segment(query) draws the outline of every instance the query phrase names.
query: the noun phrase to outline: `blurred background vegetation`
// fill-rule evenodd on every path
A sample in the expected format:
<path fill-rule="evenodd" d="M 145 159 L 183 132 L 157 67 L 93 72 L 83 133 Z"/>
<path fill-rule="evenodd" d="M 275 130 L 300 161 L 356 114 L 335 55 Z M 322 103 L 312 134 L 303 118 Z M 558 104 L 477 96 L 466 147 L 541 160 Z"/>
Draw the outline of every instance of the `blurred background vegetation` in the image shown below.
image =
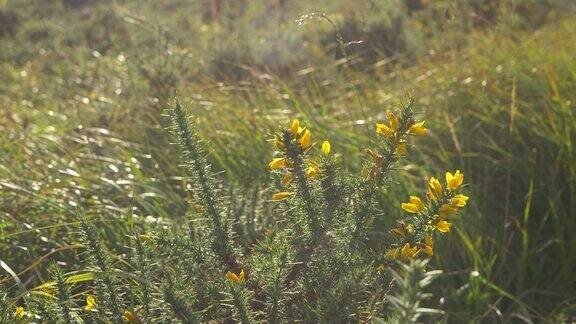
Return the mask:
<path fill-rule="evenodd" d="M 52 259 L 70 271 L 82 269 L 73 221 L 52 206 L 51 201 L 81 207 L 101 219 L 110 247 L 122 258 L 122 240 L 134 222 L 147 222 L 156 226 L 185 220 L 191 194 L 177 162 L 177 153 L 164 129 L 169 124 L 162 112 L 176 95 L 193 110 L 200 133 L 212 143 L 210 159 L 239 192 L 265 189 L 269 184 L 265 170 L 272 148 L 268 141 L 271 131 L 294 116 L 304 120 L 319 138 L 328 138 L 345 166 L 357 171 L 373 132 L 372 125 L 409 90 L 415 93 L 419 110 L 430 129 L 430 135 L 408 150 L 409 163 L 398 175 L 398 183 L 407 184 L 390 192 L 381 215 L 375 215 L 373 241 L 376 245 L 399 214 L 399 203 L 441 170 L 464 169 L 471 198 L 467 212 L 456 223 L 456 233 L 441 242 L 430 266 L 446 271 L 435 283 L 434 307 L 446 310 L 448 322 L 519 320 L 560 322 L 576 320 L 576 158 L 576 19 L 576 3 L 571 0 L 467 0 L 459 1 L 397 0 L 267 1 L 179 0 L 101 1 L 97 0 L 23 1 L 0 1 L 0 260 L 6 265 L 0 273 L 0 288 L 7 289 L 14 283 L 6 267 L 17 273 L 25 286 L 34 287 L 50 276 L 45 269 Z"/>

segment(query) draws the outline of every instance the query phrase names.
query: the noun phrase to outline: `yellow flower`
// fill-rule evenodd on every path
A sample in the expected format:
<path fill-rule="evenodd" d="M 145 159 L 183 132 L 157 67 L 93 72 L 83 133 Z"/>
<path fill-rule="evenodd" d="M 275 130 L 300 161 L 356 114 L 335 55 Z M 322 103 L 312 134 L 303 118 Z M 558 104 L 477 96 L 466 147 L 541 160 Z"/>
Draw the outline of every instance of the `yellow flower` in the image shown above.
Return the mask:
<path fill-rule="evenodd" d="M 464 174 L 459 171 L 461 170 L 456 170 L 456 171 L 453 176 L 453 174 L 449 172 L 446 172 L 445 179 L 446 177 L 446 183 L 448 190 L 454 190 L 459 188 L 462 184 L 464 178 Z"/>
<path fill-rule="evenodd" d="M 386 267 L 384 264 L 380 264 L 377 268 L 377 271 L 381 273 L 385 271 Z"/>
<path fill-rule="evenodd" d="M 133 312 L 130 310 L 125 310 L 123 313 L 122 318 L 125 323 L 138 324 L 142 323 L 142 320 L 140 315 L 141 313 L 142 306 L 138 305 L 139 306 L 134 307 Z"/>
<path fill-rule="evenodd" d="M 382 123 L 377 123 L 376 126 L 376 132 L 377 134 L 381 134 L 389 138 L 391 138 L 394 136 L 394 132 L 386 125 Z"/>
<path fill-rule="evenodd" d="M 141 313 L 142 307 L 141 305 L 137 305 L 131 310 L 126 310 L 123 312 L 122 319 L 125 323 L 138 324 L 142 323 L 142 320 L 140 315 Z"/>
<path fill-rule="evenodd" d="M 421 244 L 421 250 L 425 253 L 430 257 L 432 257 L 434 253 L 433 250 L 433 239 L 431 235 L 426 235 L 424 238 L 424 243 Z"/>
<path fill-rule="evenodd" d="M 287 186 L 292 181 L 293 177 L 291 173 L 286 173 L 283 177 L 281 181 L 281 182 L 283 186 Z"/>
<path fill-rule="evenodd" d="M 293 194 L 289 192 L 278 192 L 272 196 L 272 200 L 277 201 L 281 201 L 289 198 L 289 197 Z"/>
<path fill-rule="evenodd" d="M 419 197 L 415 196 L 410 196 L 409 201 L 409 202 L 401 204 L 402 209 L 410 213 L 414 213 L 414 214 L 418 213 L 424 209 L 424 205 Z"/>
<path fill-rule="evenodd" d="M 409 243 L 407 243 L 402 247 L 401 251 L 401 255 L 404 260 L 407 260 L 412 258 L 416 256 L 418 252 L 418 250 L 417 246 L 411 247 Z"/>
<path fill-rule="evenodd" d="M 450 223 L 444 220 L 440 220 L 434 225 L 437 230 L 443 233 L 445 233 L 449 232 L 452 225 L 452 223 Z"/>
<path fill-rule="evenodd" d="M 88 311 L 91 311 L 95 309 L 97 305 L 95 297 L 92 295 L 87 295 L 86 300 L 86 304 L 84 308 L 84 309 Z"/>
<path fill-rule="evenodd" d="M 291 123 L 291 133 L 293 137 L 295 137 L 300 133 L 301 129 L 300 124 L 298 119 L 293 119 Z"/>
<path fill-rule="evenodd" d="M 319 172 L 318 168 L 314 165 L 310 165 L 307 170 L 306 172 L 306 176 L 309 178 L 315 178 L 319 173 Z"/>
<path fill-rule="evenodd" d="M 328 156 L 330 153 L 331 149 L 331 145 L 329 141 L 327 140 L 323 142 L 322 147 L 321 149 L 324 156 Z"/>
<path fill-rule="evenodd" d="M 234 273 L 230 271 L 227 272 L 227 277 L 230 282 L 235 283 L 243 283 L 245 280 L 245 275 L 244 270 L 241 270 L 239 274 L 240 275 L 237 275 Z"/>
<path fill-rule="evenodd" d="M 445 216 L 457 213 L 458 210 L 450 203 L 446 203 L 448 204 L 443 204 L 440 208 L 439 212 L 441 217 L 445 217 Z"/>
<path fill-rule="evenodd" d="M 274 158 L 268 165 L 271 170 L 281 169 L 285 167 L 286 165 L 286 159 L 282 158 Z"/>
<path fill-rule="evenodd" d="M 434 177 L 431 177 L 429 181 L 428 187 L 429 191 L 428 189 L 429 198 L 434 201 L 443 196 L 443 189 L 441 184 L 439 180 Z"/>
<path fill-rule="evenodd" d="M 423 135 L 425 135 L 427 132 L 427 128 L 423 126 L 425 122 L 423 120 L 422 122 L 418 122 L 413 124 L 409 129 L 409 134 L 418 136 Z"/>
<path fill-rule="evenodd" d="M 130 310 L 125 310 L 122 316 L 123 321 L 129 323 L 133 323 L 134 321 L 134 316 Z"/>
<path fill-rule="evenodd" d="M 17 319 L 21 319 L 25 317 L 27 315 L 25 310 L 24 307 L 18 306 L 17 308 L 16 306 L 15 316 Z"/>
<path fill-rule="evenodd" d="M 386 252 L 385 257 L 390 260 L 394 260 L 399 258 L 400 254 L 400 248 L 398 247 L 396 248 L 394 248 L 390 249 Z"/>
<path fill-rule="evenodd" d="M 302 148 L 305 149 L 309 147 L 312 143 L 312 136 L 310 131 L 309 130 L 305 130 L 304 133 L 300 139 L 300 141 L 299 141 Z"/>
<path fill-rule="evenodd" d="M 451 204 L 457 207 L 459 207 L 461 208 L 466 206 L 467 202 L 469 199 L 469 197 L 461 194 L 457 195 L 454 196 L 454 197 L 450 199 Z"/>
<path fill-rule="evenodd" d="M 395 153 L 398 155 L 405 155 L 406 153 L 406 144 L 404 143 L 399 143 L 397 147 L 396 148 Z"/>

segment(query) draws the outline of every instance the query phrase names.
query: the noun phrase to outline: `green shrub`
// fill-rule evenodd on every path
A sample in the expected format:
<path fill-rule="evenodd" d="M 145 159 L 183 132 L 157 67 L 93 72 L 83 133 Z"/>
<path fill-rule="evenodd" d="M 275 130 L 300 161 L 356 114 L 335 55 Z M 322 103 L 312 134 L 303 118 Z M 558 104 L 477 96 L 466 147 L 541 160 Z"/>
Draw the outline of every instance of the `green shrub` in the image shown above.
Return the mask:
<path fill-rule="evenodd" d="M 121 263 L 105 241 L 94 217 L 87 215 L 80 209 L 62 209 L 77 216 L 83 246 L 87 249 L 85 257 L 92 283 L 77 285 L 59 270 L 54 271 L 55 284 L 44 284 L 23 295 L 13 316 L 22 322 L 36 317 L 48 320 L 56 318 L 67 323 L 78 317 L 95 321 L 134 322 L 141 320 L 148 322 L 180 320 L 186 322 L 235 320 L 242 323 L 295 321 L 332 322 L 358 321 L 374 318 L 415 318 L 424 314 L 419 303 L 425 296 L 417 292 L 423 287 L 422 272 L 426 264 L 416 263 L 410 268 L 400 264 L 434 255 L 434 240 L 451 230 L 450 218 L 466 205 L 468 197 L 457 193 L 463 182 L 463 173 L 447 173 L 445 186 L 435 178 L 430 179 L 425 200 L 414 196 L 401 206 L 407 213 L 406 219 L 398 222 L 386 244 L 374 249 L 368 241 L 373 218 L 390 183 L 390 177 L 412 144 L 408 137 L 427 134 L 424 123 L 415 119 L 413 111 L 414 100 L 410 99 L 397 112 L 387 111 L 387 121 L 375 124 L 377 137 L 372 148 L 367 149 L 369 160 L 365 162 L 362 175 L 347 174 L 342 168 L 329 140 L 315 146 L 311 131 L 297 120 L 273 136 L 272 141 L 277 151 L 269 166 L 276 179 L 270 188 L 256 194 L 265 196 L 254 202 L 250 213 L 239 204 L 239 198 L 250 198 L 227 187 L 222 178 L 213 171 L 205 155 L 210 144 L 200 139 L 178 100 L 169 112 L 172 122 L 171 131 L 178 143 L 185 169 L 190 177 L 193 194 L 188 225 L 174 224 L 153 228 L 137 222 L 129 239 L 115 238 L 130 248 L 122 250 L 130 256 Z M 386 305 L 389 294 L 394 291 L 394 281 L 399 282 L 402 293 L 390 300 L 394 304 L 390 311 Z M 84 290 L 85 304 L 69 291 L 79 287 Z M 55 297 L 60 300 L 57 306 L 51 301 Z M 395 278 L 389 275 L 394 268 Z M 37 298 L 41 290 L 43 298 Z"/>

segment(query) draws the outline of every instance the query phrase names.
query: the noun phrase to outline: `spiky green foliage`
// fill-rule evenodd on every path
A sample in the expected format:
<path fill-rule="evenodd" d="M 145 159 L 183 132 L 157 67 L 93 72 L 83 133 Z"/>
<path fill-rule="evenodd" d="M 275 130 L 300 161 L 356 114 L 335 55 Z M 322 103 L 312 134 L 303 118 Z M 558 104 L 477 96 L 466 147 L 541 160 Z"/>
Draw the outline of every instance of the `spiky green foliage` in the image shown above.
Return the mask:
<path fill-rule="evenodd" d="M 88 251 L 88 258 L 97 271 L 97 275 L 95 289 L 97 300 L 103 306 L 99 309 L 103 311 L 97 315 L 117 321 L 121 321 L 123 305 L 121 299 L 119 285 L 115 276 L 115 269 L 109 254 L 102 241 L 95 227 L 87 219 L 83 218 L 80 220 L 82 237 Z"/>
<path fill-rule="evenodd" d="M 53 269 L 53 277 L 56 283 L 56 293 L 58 300 L 58 310 L 61 315 L 61 319 L 62 323 L 69 324 L 74 323 L 72 322 L 71 305 L 71 301 L 70 290 L 69 286 L 66 282 L 60 269 L 56 265 Z"/>
<path fill-rule="evenodd" d="M 142 235 L 137 235 L 134 237 L 136 260 L 136 264 L 137 274 L 141 283 L 141 284 L 135 286 L 140 290 L 140 299 L 142 303 L 142 321 L 147 322 L 151 317 L 151 308 L 152 300 L 150 284 L 151 283 L 152 261 L 149 256 L 149 251 L 144 240 L 148 240 L 149 237 Z"/>
<path fill-rule="evenodd" d="M 167 318 L 175 318 L 186 323 L 195 323 L 199 322 L 190 303 L 193 298 L 189 289 L 184 283 L 179 280 L 176 284 L 170 276 L 166 279 L 167 283 L 163 285 L 162 289 L 164 301 L 167 304 L 173 315 Z"/>
<path fill-rule="evenodd" d="M 220 262 L 230 268 L 234 269 L 238 268 L 237 260 L 231 245 L 231 241 L 229 223 L 224 217 L 223 197 L 219 195 L 218 185 L 210 166 L 207 161 L 206 154 L 203 143 L 189 124 L 188 117 L 181 106 L 179 101 L 177 100 L 172 111 L 169 113 L 172 119 L 172 129 L 180 146 L 185 165 L 193 177 L 193 183 L 198 191 L 198 195 L 203 212 L 209 220 L 213 247 L 220 259 Z"/>
<path fill-rule="evenodd" d="M 389 307 L 392 312 L 389 323 L 401 324 L 402 323 L 416 323 L 422 321 L 422 316 L 429 315 L 439 315 L 443 313 L 441 310 L 422 307 L 422 303 L 433 295 L 430 293 L 425 293 L 426 289 L 439 274 L 443 273 L 439 270 L 433 271 L 426 271 L 427 264 L 427 260 L 417 260 L 409 263 L 401 265 L 399 269 L 392 272 L 397 288 L 395 293 L 387 297 L 389 303 Z"/>
<path fill-rule="evenodd" d="M 326 149 L 316 155 L 311 130 L 299 125 L 298 120 L 274 135 L 280 158 L 276 158 L 270 166 L 283 180 L 277 190 L 290 190 L 279 199 L 274 194 L 271 202 L 258 197 L 273 195 L 270 189 L 245 193 L 234 189 L 226 189 L 226 178 L 214 172 L 207 159 L 208 144 L 201 140 L 187 112 L 177 99 L 167 112 L 172 122 L 170 130 L 180 149 L 184 170 L 189 172 L 192 192 L 186 227 L 168 223 L 156 229 L 140 223 L 138 234 L 129 235 L 123 252 L 131 254 L 127 263 L 133 276 L 120 275 L 124 266 L 115 262 L 118 256 L 107 244 L 97 226 L 99 220 L 85 216 L 78 208 L 78 224 L 85 252 L 82 256 L 94 271 L 94 282 L 87 288 L 97 296 L 88 295 L 79 316 L 97 321 L 137 319 L 150 322 L 178 320 L 184 322 L 219 321 L 232 320 L 243 323 L 308 321 L 317 322 L 348 322 L 374 316 L 387 316 L 386 308 L 369 302 L 390 279 L 378 266 L 386 250 L 367 245 L 370 227 L 369 217 L 379 210 L 378 200 L 386 193 L 382 190 L 388 187 L 387 179 L 401 159 L 396 146 L 406 140 L 408 128 L 416 123 L 413 112 L 414 100 L 410 99 L 402 109 L 398 125 L 394 127 L 394 137 L 376 140 L 386 149 L 376 148 L 368 165 L 372 172 L 365 176 L 350 173 L 340 165 L 339 158 Z M 69 324 L 78 310 L 70 294 L 70 285 L 60 272 L 55 270 L 58 319 Z M 394 113 L 388 113 L 391 124 L 395 120 Z M 238 201 L 250 201 L 249 209 Z M 51 318 L 51 312 L 43 312 L 46 319 Z"/>

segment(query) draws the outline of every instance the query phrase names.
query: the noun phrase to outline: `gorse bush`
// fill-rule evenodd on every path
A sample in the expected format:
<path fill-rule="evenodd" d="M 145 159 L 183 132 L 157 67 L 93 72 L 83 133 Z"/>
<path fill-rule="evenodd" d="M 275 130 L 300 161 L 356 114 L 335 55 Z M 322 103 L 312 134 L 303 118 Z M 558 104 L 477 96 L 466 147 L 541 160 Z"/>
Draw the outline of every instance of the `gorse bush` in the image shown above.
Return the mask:
<path fill-rule="evenodd" d="M 367 157 L 361 174 L 348 173 L 341 168 L 336 146 L 328 140 L 315 142 L 312 131 L 296 119 L 270 138 L 275 151 L 268 164 L 273 180 L 271 187 L 251 193 L 243 193 L 227 185 L 223 177 L 211 169 L 207 156 L 210 145 L 201 139 L 178 100 L 168 112 L 171 122 L 170 130 L 180 149 L 183 165 L 190 178 L 191 195 L 189 220 L 185 225 L 134 223 L 130 234 L 123 240 L 122 257 L 107 243 L 96 219 L 80 209 L 64 209 L 77 219 L 87 267 L 82 273 L 66 272 L 65 266 L 53 265 L 52 279 L 31 290 L 22 289 L 17 298 L 2 300 L 3 319 L 25 322 L 37 321 L 71 323 L 83 318 L 90 322 L 181 322 L 230 321 L 246 323 L 265 322 L 351 322 L 375 320 L 396 322 L 415 321 L 424 316 L 442 312 L 421 305 L 429 295 L 422 291 L 439 272 L 425 272 L 427 262 L 418 262 L 435 254 L 434 240 L 451 231 L 452 219 L 466 204 L 468 197 L 459 193 L 465 176 L 461 171 L 447 172 L 444 183 L 433 176 L 428 181 L 424 199 L 414 195 L 399 207 L 407 213 L 390 231 L 390 238 L 382 244 L 370 244 L 373 216 L 380 211 L 382 197 L 393 183 L 391 177 L 414 144 L 412 138 L 427 134 L 426 122 L 415 119 L 414 99 L 410 98 L 399 109 L 386 111 L 387 120 L 376 123 L 374 145 L 366 149 Z"/>
<path fill-rule="evenodd" d="M 353 1 L 119 1 L 73 0 L 69 1 L 0 1 L 0 237 L 0 323 L 14 323 L 17 308 L 23 322 L 106 322 L 139 319 L 143 322 L 252 320 L 257 321 L 326 321 L 338 318 L 396 322 L 441 320 L 447 322 L 571 322 L 575 312 L 576 217 L 576 120 L 574 116 L 576 61 L 575 0 Z M 169 143 L 182 136 L 165 131 L 172 121 L 161 114 L 177 92 L 183 106 L 194 107 L 190 137 L 204 142 L 197 148 L 210 180 L 206 182 L 218 213 L 207 209 L 194 166 L 195 156 Z M 408 87 L 418 93 L 416 108 L 429 130 L 424 136 L 407 135 L 397 144 L 385 109 Z M 309 132 L 310 146 L 300 154 L 310 198 L 306 201 L 288 151 L 275 146 L 294 115 Z M 465 170 L 469 202 L 437 175 L 439 170 Z M 425 196 L 431 175 L 439 179 L 443 197 Z M 416 284 L 439 268 L 446 273 L 422 290 Z M 416 251 L 416 260 L 429 260 L 426 271 L 406 259 Z M 465 221 L 454 221 L 453 213 L 466 203 Z M 264 171 L 272 159 L 284 159 L 276 169 Z M 394 115 L 401 125 L 403 109 L 394 108 Z M 227 278 L 228 270 L 239 279 L 233 286 Z M 291 139 L 299 145 L 304 132 Z M 245 313 L 235 305 L 245 303 Z"/>

